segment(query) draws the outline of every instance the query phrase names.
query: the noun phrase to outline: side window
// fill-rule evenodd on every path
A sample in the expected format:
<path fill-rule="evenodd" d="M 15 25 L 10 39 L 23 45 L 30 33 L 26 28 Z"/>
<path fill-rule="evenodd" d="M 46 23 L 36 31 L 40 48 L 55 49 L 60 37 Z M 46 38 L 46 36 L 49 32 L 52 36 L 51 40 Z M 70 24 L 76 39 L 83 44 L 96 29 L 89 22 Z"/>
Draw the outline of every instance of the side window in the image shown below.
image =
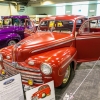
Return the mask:
<path fill-rule="evenodd" d="M 43 88 L 43 86 L 39 88 L 38 91 L 42 90 Z"/>
<path fill-rule="evenodd" d="M 94 20 L 90 20 L 90 32 L 95 33 L 99 32 L 100 34 L 100 20 L 98 19 Z"/>
<path fill-rule="evenodd" d="M 98 21 L 98 26 L 100 29 L 100 18 Z"/>
<path fill-rule="evenodd" d="M 91 20 L 90 23 L 90 28 L 100 28 L 100 20 L 99 19 L 97 20 Z"/>
<path fill-rule="evenodd" d="M 19 19 L 15 18 L 13 20 L 13 25 L 18 26 L 20 25 L 20 23 Z"/>
<path fill-rule="evenodd" d="M 97 28 L 98 26 L 97 20 L 91 20 L 90 23 L 90 28 Z"/>
<path fill-rule="evenodd" d="M 28 28 L 33 28 L 33 26 L 30 20 L 27 19 L 25 23 L 25 26 Z"/>
<path fill-rule="evenodd" d="M 77 33 L 80 27 L 83 22 L 83 19 L 78 19 L 76 22 L 76 31 Z"/>
<path fill-rule="evenodd" d="M 91 20 L 87 21 L 83 24 L 83 25 L 81 29 L 80 28 L 81 33 L 86 33 L 84 32 L 93 33 L 100 32 L 100 20 L 96 19 Z"/>
<path fill-rule="evenodd" d="M 25 19 L 20 19 L 22 27 L 23 26 L 25 26 Z"/>
<path fill-rule="evenodd" d="M 48 21 L 45 21 L 41 22 L 39 26 L 39 30 L 43 31 L 47 31 L 48 29 Z"/>
<path fill-rule="evenodd" d="M 87 21 L 86 21 L 81 28 L 81 30 L 79 31 L 83 32 L 81 33 L 88 32 L 90 31 L 89 24 L 91 22 Z"/>
<path fill-rule="evenodd" d="M 47 21 L 43 21 L 40 25 L 41 26 L 48 26 L 48 22 Z"/>

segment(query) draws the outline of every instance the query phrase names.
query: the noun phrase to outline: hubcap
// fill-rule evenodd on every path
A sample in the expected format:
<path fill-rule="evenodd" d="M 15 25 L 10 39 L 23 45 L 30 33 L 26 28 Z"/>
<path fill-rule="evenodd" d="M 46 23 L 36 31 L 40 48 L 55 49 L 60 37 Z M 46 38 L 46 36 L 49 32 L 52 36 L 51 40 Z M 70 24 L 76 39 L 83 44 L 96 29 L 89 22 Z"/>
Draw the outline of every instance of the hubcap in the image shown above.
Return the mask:
<path fill-rule="evenodd" d="M 66 71 L 63 81 L 64 84 L 67 83 L 68 80 L 70 75 L 70 65 L 69 65 Z"/>
<path fill-rule="evenodd" d="M 42 97 L 45 97 L 45 93 L 44 94 L 43 92 Z"/>
<path fill-rule="evenodd" d="M 16 44 L 17 43 L 13 40 L 11 40 L 8 44 L 8 46 Z"/>

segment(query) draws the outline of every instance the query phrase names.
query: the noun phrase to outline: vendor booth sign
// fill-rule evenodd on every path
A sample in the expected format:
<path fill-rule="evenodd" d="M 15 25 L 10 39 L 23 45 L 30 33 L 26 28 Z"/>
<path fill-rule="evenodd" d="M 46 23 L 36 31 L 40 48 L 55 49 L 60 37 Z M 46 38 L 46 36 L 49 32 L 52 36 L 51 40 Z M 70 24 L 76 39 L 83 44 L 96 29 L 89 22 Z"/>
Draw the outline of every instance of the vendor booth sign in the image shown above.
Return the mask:
<path fill-rule="evenodd" d="M 13 76 L 2 81 L 0 81 L 0 100 L 24 100 L 23 90 L 22 85 L 21 78 L 20 74 Z"/>
<path fill-rule="evenodd" d="M 52 81 L 47 83 L 32 89 L 26 92 L 26 100 L 55 100 L 55 95 L 54 86 L 54 82 Z"/>

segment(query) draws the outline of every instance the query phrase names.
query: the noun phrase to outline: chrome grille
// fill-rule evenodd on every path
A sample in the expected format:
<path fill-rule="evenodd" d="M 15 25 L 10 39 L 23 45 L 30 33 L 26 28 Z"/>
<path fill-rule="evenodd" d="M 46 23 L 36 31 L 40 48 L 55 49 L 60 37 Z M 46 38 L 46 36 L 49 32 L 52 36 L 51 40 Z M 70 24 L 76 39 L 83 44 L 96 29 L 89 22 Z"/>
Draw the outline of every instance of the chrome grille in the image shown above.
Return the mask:
<path fill-rule="evenodd" d="M 17 69 L 29 71 L 36 72 L 40 72 L 40 70 L 38 69 L 28 68 L 20 66 L 15 68 L 17 68 Z M 15 67 L 16 66 L 12 64 L 14 63 L 9 62 L 8 63 L 5 59 L 3 62 L 11 66 Z"/>
<path fill-rule="evenodd" d="M 3 62 L 3 64 L 7 74 L 10 76 L 15 75 L 19 73 L 21 74 L 23 82 L 26 81 L 27 83 L 29 79 L 33 79 L 35 84 L 41 84 L 39 83 L 43 84 L 42 78 L 42 74 L 39 72 L 25 71 L 17 69 L 13 66 L 10 64 L 8 66 L 8 63 Z"/>

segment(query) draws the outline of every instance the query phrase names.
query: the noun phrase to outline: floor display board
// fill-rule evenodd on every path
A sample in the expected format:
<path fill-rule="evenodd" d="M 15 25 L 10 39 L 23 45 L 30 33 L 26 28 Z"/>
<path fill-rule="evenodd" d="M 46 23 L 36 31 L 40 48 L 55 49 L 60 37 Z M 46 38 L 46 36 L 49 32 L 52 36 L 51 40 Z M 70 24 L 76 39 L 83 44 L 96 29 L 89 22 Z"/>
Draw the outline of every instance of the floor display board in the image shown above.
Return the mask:
<path fill-rule="evenodd" d="M 13 76 L 4 80 L 0 81 L 0 100 L 24 100 L 23 90 L 22 85 L 21 78 L 20 74 Z"/>
<path fill-rule="evenodd" d="M 54 86 L 54 82 L 52 81 L 47 83 L 32 89 L 28 91 L 26 91 L 26 100 L 55 100 L 55 95 Z"/>

